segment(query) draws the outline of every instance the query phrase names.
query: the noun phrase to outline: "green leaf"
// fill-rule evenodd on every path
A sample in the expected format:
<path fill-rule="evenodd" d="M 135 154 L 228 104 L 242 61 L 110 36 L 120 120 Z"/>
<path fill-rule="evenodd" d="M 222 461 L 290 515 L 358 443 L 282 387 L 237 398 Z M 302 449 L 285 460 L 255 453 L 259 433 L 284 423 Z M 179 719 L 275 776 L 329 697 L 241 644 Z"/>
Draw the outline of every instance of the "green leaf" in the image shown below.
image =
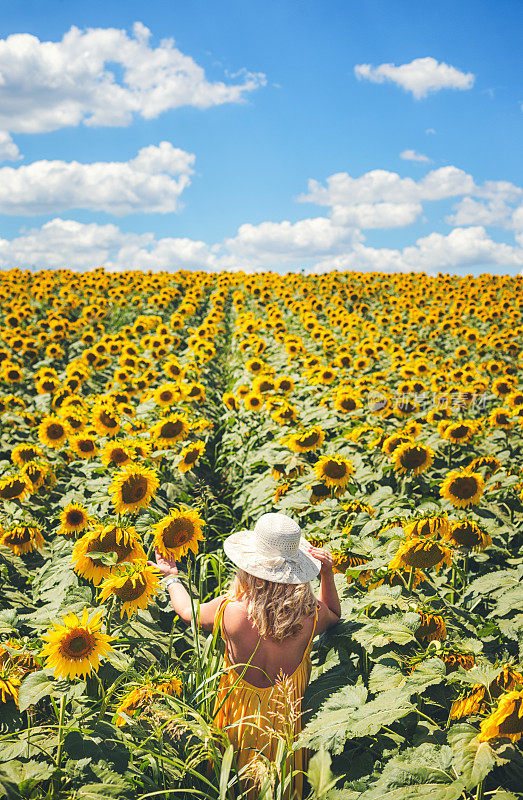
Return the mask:
<path fill-rule="evenodd" d="M 19 707 L 20 711 L 25 711 L 30 705 L 35 705 L 44 697 L 49 696 L 52 692 L 54 681 L 50 680 L 43 670 L 39 670 L 28 675 L 22 682 L 19 691 Z"/>
<path fill-rule="evenodd" d="M 448 739 L 453 751 L 453 765 L 465 783 L 467 790 L 474 788 L 486 777 L 496 764 L 496 758 L 491 748 L 487 742 L 477 742 L 478 730 L 472 726 L 467 724 L 453 725 L 448 734 Z"/>
<path fill-rule="evenodd" d="M 331 770 L 331 759 L 330 755 L 327 751 L 323 749 L 319 751 L 310 759 L 308 771 L 308 779 L 314 791 L 314 798 L 321 800 L 335 785 L 338 779 L 335 778 Z"/>
<path fill-rule="evenodd" d="M 305 728 L 300 737 L 300 743 L 318 750 L 324 748 L 338 754 L 342 751 L 346 740 L 346 723 L 349 712 L 364 703 L 367 697 L 367 691 L 363 684 L 353 686 L 346 686 L 328 698 L 318 713 Z"/>
<path fill-rule="evenodd" d="M 219 783 L 219 800 L 226 800 L 229 779 L 234 753 L 234 749 L 231 743 L 228 746 L 222 759 Z"/>

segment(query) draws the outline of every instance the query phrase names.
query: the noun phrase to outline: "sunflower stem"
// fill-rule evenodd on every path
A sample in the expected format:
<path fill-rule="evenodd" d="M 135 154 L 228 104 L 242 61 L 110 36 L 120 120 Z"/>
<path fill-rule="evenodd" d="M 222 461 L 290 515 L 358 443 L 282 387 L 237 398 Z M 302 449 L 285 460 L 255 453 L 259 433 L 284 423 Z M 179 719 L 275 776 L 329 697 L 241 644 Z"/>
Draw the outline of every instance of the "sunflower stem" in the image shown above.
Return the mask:
<path fill-rule="evenodd" d="M 448 466 L 449 470 L 451 466 L 452 454 L 452 444 L 450 440 L 449 439 L 448 448 Z"/>
<path fill-rule="evenodd" d="M 60 702 L 60 708 L 58 722 L 58 744 L 56 758 L 56 770 L 53 776 L 53 781 L 52 798 L 59 798 L 61 783 L 61 771 L 62 749 L 63 742 L 62 741 L 62 734 L 65 712 L 65 695 L 62 695 Z"/>
<path fill-rule="evenodd" d="M 476 800 L 483 800 L 484 794 L 484 784 L 483 780 L 477 785 Z"/>
<path fill-rule="evenodd" d="M 408 594 L 412 594 L 413 585 L 415 576 L 415 571 L 414 567 L 411 567 L 410 569 L 408 583 L 407 588 Z"/>
<path fill-rule="evenodd" d="M 111 635 L 111 625 L 113 612 L 114 608 L 114 603 L 115 601 L 114 596 L 111 598 L 111 602 L 106 622 L 106 633 L 107 635 Z"/>
<path fill-rule="evenodd" d="M 450 603 L 454 605 L 455 599 L 456 590 L 457 572 L 456 566 L 454 563 L 452 567 L 451 578 L 451 588 Z"/>
<path fill-rule="evenodd" d="M 202 678 L 202 671 L 200 645 L 198 631 L 198 624 L 195 609 L 192 587 L 192 556 L 188 552 L 187 557 L 188 583 L 188 588 L 191 606 L 191 616 L 194 634 L 195 644 L 195 649 L 197 658 L 198 670 L 198 683 L 200 683 Z"/>

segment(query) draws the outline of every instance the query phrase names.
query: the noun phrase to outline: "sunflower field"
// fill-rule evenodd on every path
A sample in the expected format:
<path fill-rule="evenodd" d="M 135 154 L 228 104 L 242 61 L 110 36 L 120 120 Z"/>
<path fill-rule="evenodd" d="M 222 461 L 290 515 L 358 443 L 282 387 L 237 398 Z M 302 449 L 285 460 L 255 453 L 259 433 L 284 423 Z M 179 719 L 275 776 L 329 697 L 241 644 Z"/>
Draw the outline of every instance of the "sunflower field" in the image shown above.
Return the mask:
<path fill-rule="evenodd" d="M 310 749 L 304 797 L 331 800 L 511 800 L 523 796 L 523 447 L 523 278 L 333 272 L 324 275 L 181 272 L 27 271 L 15 269 L 0 274 L 0 797 L 75 800 L 178 798 L 225 800 L 246 796 L 226 734 L 213 724 L 223 654 L 216 634 L 206 635 L 196 625 L 198 604 L 226 591 L 232 574 L 221 543 L 233 531 L 251 527 L 262 512 L 279 511 L 298 519 L 308 541 L 332 551 L 343 612 L 341 622 L 320 637 L 313 651 L 313 675 L 302 705 L 302 732 L 298 742 L 282 736 L 280 762 L 254 764 L 249 777 L 261 799 L 286 799 L 285 762 L 292 747 Z M 179 560 L 180 574 L 191 595 L 194 622 L 188 627 L 176 617 L 151 559 L 154 549 Z"/>

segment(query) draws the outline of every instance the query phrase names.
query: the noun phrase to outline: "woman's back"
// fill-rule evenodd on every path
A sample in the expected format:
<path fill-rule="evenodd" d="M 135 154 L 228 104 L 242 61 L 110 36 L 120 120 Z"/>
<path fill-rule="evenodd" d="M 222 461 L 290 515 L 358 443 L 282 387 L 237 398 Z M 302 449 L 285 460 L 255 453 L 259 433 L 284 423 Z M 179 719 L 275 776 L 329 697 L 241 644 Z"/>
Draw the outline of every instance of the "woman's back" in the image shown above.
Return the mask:
<path fill-rule="evenodd" d="M 228 666 L 236 666 L 236 672 L 241 675 L 244 681 L 255 687 L 267 688 L 273 685 L 280 672 L 285 676 L 293 675 L 302 663 L 309 649 L 315 626 L 317 613 L 301 618 L 301 629 L 295 635 L 278 640 L 267 636 L 260 636 L 255 625 L 248 616 L 246 600 L 231 600 L 219 609 L 223 614 L 221 629 L 226 646 Z M 249 667 L 244 667 L 249 661 Z"/>

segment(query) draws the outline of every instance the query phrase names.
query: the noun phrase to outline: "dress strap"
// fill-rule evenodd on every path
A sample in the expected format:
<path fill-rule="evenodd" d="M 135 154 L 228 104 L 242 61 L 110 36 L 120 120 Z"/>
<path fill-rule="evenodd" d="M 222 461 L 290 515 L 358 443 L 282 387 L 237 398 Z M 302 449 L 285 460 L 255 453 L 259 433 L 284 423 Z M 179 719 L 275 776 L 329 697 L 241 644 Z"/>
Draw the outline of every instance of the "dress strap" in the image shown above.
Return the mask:
<path fill-rule="evenodd" d="M 222 640 L 224 640 L 223 619 L 224 610 L 227 604 L 233 599 L 231 598 L 224 597 L 220 603 L 216 612 L 214 620 L 213 633 L 214 634 L 219 626 L 220 633 Z"/>

